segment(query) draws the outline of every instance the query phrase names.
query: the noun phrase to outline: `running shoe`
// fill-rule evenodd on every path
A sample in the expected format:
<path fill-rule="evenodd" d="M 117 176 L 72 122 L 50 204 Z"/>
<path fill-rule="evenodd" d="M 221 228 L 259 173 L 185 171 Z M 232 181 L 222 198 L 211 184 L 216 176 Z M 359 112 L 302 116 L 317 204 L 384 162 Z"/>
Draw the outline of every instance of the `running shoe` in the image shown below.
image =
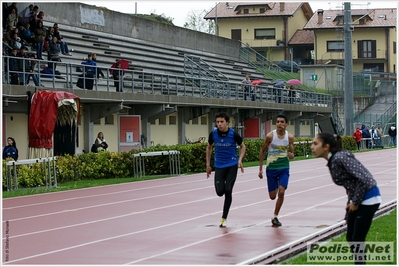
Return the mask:
<path fill-rule="evenodd" d="M 226 226 L 226 219 L 222 218 L 220 222 L 220 226 L 218 227 L 222 228 L 225 228 Z"/>
<path fill-rule="evenodd" d="M 279 221 L 277 217 L 273 218 L 271 220 L 273 226 L 282 226 L 281 222 Z"/>

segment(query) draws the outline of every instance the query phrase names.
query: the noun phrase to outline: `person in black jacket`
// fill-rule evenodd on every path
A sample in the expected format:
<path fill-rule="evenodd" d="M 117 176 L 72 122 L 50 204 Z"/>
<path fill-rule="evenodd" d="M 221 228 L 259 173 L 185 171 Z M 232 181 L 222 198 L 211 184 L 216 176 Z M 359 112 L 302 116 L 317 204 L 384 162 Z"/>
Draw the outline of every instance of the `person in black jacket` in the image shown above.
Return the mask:
<path fill-rule="evenodd" d="M 53 36 L 51 42 L 49 42 L 48 49 L 48 60 L 50 61 L 59 62 L 61 61 L 60 56 L 60 49 L 57 42 L 57 37 Z M 53 69 L 54 73 L 56 70 L 57 64 L 55 63 L 49 63 L 49 67 Z"/>
<path fill-rule="evenodd" d="M 19 60 L 17 57 L 17 49 L 13 48 L 11 51 L 11 54 L 7 63 L 8 70 L 10 75 L 10 83 L 13 85 L 18 85 L 20 84 L 19 65 Z"/>
<path fill-rule="evenodd" d="M 392 147 L 396 146 L 396 126 L 395 124 L 391 124 L 393 125 L 389 128 L 388 133 L 389 137 L 390 135 L 390 143 L 392 146 Z"/>
<path fill-rule="evenodd" d="M 116 91 L 118 92 L 122 92 L 123 90 L 122 91 L 123 86 L 123 82 L 121 82 L 122 76 L 123 78 L 124 72 L 122 68 L 121 70 L 121 63 L 116 63 L 118 64 L 114 67 L 117 69 L 114 69 L 112 75 L 113 75 L 114 83 L 115 88 L 116 86 Z"/>

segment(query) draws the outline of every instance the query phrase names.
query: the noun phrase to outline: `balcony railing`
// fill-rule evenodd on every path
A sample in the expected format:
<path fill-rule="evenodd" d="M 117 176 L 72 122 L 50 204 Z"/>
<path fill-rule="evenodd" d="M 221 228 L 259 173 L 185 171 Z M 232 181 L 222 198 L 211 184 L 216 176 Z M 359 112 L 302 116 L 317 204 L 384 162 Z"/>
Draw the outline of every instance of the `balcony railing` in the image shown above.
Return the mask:
<path fill-rule="evenodd" d="M 332 107 L 332 96 L 328 94 L 323 94 L 299 90 L 291 90 L 284 88 L 276 88 L 269 84 L 250 86 L 253 91 L 253 95 L 245 90 L 245 86 L 241 83 L 217 80 L 200 77 L 186 77 L 183 73 L 181 76 L 158 73 L 153 73 L 126 69 L 118 82 L 122 85 L 121 90 L 125 93 L 134 93 L 153 94 L 172 95 L 202 98 L 219 98 L 231 100 L 239 100 L 248 99 L 248 101 L 265 102 L 275 103 L 298 104 L 307 106 Z M 20 71 L 9 71 L 8 68 L 3 68 L 3 84 L 11 84 L 13 79 L 12 76 L 18 76 L 21 81 L 25 80 L 24 76 L 29 75 L 37 75 L 38 83 L 51 88 L 73 88 L 78 89 L 77 80 L 82 79 L 81 86 L 89 90 L 115 92 L 114 80 L 110 72 L 112 68 L 97 67 L 96 70 L 101 69 L 105 76 L 104 79 L 98 79 L 97 75 L 90 77 L 83 72 L 78 71 L 79 69 L 84 70 L 85 65 L 61 62 L 57 62 L 56 71 L 51 68 L 51 73 L 45 74 L 41 72 L 54 62 L 42 60 L 38 60 L 37 66 L 34 72 L 30 72 L 24 68 Z M 6 66 L 9 66 L 10 57 L 4 55 L 3 59 Z M 24 62 L 31 59 L 25 58 L 15 58 Z"/>

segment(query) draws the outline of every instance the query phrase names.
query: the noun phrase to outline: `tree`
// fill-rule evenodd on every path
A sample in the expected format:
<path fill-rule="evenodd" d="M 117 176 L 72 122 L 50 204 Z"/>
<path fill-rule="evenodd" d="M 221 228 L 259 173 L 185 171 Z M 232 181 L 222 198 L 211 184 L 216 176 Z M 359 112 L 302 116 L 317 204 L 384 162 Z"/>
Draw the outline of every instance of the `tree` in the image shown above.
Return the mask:
<path fill-rule="evenodd" d="M 210 34 L 215 34 L 216 32 L 215 22 L 212 20 L 205 20 L 204 17 L 208 14 L 210 10 L 206 11 L 208 10 L 202 9 L 204 10 L 190 10 L 187 16 L 186 21 L 183 26 L 185 28 L 197 31 L 204 32 Z"/>

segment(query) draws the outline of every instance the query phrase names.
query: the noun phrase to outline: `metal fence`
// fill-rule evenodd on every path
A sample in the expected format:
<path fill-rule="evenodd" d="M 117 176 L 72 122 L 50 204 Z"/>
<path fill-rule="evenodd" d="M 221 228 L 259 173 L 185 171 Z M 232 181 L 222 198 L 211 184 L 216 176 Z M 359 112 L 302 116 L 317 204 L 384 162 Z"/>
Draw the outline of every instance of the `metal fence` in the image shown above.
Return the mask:
<path fill-rule="evenodd" d="M 18 76 L 20 81 L 24 81 L 27 76 L 35 75 L 39 84 L 46 87 L 57 88 L 78 88 L 77 84 L 80 78 L 81 80 L 80 88 L 91 90 L 102 91 L 116 91 L 115 82 L 119 82 L 122 85 L 121 90 L 128 93 L 161 94 L 205 98 L 219 98 L 233 100 L 240 100 L 244 99 L 246 94 L 244 85 L 241 83 L 217 80 L 200 77 L 199 78 L 159 73 L 155 73 L 125 69 L 120 79 L 115 81 L 111 73 L 115 68 L 95 67 L 95 76 L 88 76 L 84 71 L 85 65 L 81 64 L 59 62 L 55 62 L 33 59 L 38 62 L 33 72 L 25 68 L 25 62 L 32 59 L 18 57 L 22 67 L 20 71 L 10 71 L 8 68 L 11 56 L 4 56 L 3 81 L 4 84 L 12 83 L 12 77 Z M 277 88 L 269 84 L 263 84 L 261 85 L 251 85 L 251 90 L 248 101 L 269 102 L 295 104 L 310 106 L 328 107 L 332 107 L 332 96 L 328 94 L 323 94 L 301 90 L 291 90 L 284 88 Z M 104 79 L 98 78 L 99 68 L 105 74 Z M 56 68 L 50 68 L 51 73 L 42 73 L 49 70 L 48 66 L 52 66 L 53 63 L 57 63 Z"/>

